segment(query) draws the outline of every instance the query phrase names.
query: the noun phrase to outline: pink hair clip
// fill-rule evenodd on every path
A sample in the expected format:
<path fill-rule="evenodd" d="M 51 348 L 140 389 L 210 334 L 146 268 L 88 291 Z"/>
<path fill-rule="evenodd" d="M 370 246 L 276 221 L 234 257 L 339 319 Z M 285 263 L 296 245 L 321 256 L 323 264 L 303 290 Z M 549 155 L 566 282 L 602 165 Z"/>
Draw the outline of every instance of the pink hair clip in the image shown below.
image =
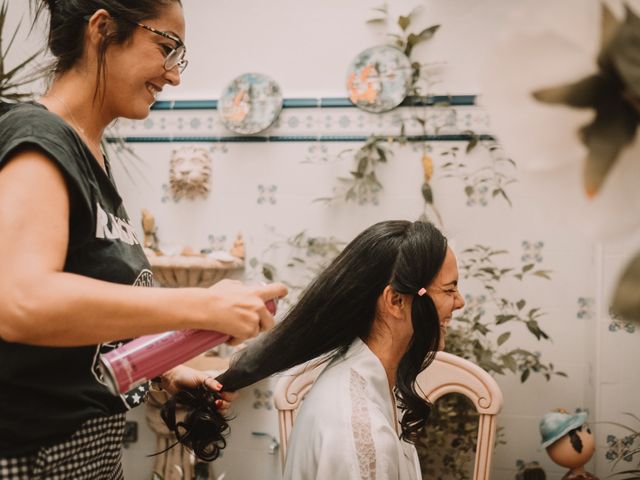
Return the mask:
<path fill-rule="evenodd" d="M 422 296 L 426 294 L 426 292 L 427 292 L 425 288 L 424 287 L 417 291 L 418 296 Z"/>

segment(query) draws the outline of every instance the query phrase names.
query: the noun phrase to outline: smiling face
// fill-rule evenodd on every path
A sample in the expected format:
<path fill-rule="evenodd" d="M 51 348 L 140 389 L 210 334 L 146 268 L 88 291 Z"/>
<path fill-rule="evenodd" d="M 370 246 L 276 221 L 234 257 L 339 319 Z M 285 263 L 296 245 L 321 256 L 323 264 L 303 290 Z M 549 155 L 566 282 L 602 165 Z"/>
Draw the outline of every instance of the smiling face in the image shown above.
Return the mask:
<path fill-rule="evenodd" d="M 432 282 L 427 289 L 427 292 L 434 302 L 437 311 L 440 324 L 440 339 L 439 350 L 443 350 L 445 345 L 446 329 L 452 317 L 453 312 L 464 307 L 465 303 L 463 298 L 457 287 L 458 283 L 458 271 L 456 257 L 452 250 L 448 248 L 444 261 L 440 270 Z"/>
<path fill-rule="evenodd" d="M 130 40 L 122 44 L 111 45 L 107 50 L 106 58 L 105 105 L 109 116 L 136 119 L 145 118 L 149 113 L 150 106 L 154 103 L 157 95 L 167 85 L 177 86 L 180 82 L 180 75 L 178 66 L 170 70 L 165 70 L 164 63 L 167 54 L 176 46 L 176 42 L 142 27 L 136 27 Z M 144 20 L 144 24 L 157 30 L 178 38 L 184 42 L 185 34 L 185 25 L 182 7 L 178 1 L 172 2 L 161 9 L 158 16 Z"/>

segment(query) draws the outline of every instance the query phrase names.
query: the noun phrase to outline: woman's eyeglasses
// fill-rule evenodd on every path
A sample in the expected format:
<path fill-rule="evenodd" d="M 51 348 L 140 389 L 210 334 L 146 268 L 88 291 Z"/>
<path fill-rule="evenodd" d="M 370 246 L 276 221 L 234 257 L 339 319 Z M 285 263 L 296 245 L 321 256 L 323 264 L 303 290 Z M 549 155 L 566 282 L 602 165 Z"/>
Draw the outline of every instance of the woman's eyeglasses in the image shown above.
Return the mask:
<path fill-rule="evenodd" d="M 176 36 L 166 32 L 161 31 L 147 25 L 131 20 L 125 18 L 119 17 L 133 25 L 138 26 L 158 35 L 176 42 L 176 46 L 168 51 L 165 56 L 163 67 L 168 71 L 178 67 L 179 73 L 182 73 L 186 68 L 189 62 L 184 58 L 186 54 L 186 47 L 182 41 Z M 88 15 L 82 18 L 86 21 L 90 20 L 91 16 Z"/>
<path fill-rule="evenodd" d="M 176 46 L 169 51 L 165 56 L 164 67 L 167 71 L 174 69 L 177 66 L 180 73 L 184 71 L 188 64 L 188 60 L 184 58 L 186 54 L 186 47 L 182 41 L 177 37 L 166 32 L 161 31 L 149 26 L 135 21 L 128 21 L 131 23 L 147 30 L 153 33 L 176 42 Z"/>

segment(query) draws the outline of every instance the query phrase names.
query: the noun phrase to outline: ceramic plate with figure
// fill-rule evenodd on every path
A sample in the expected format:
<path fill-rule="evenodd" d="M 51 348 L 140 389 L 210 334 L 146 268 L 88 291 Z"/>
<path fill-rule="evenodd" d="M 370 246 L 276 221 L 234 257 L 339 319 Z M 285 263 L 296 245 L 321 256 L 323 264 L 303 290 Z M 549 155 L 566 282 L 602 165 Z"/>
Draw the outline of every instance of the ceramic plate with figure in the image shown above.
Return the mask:
<path fill-rule="evenodd" d="M 370 112 L 378 113 L 388 111 L 400 105 L 407 95 L 411 86 L 412 74 L 412 69 L 410 60 L 402 51 L 395 47 L 387 45 L 382 45 L 367 49 L 359 54 L 349 67 L 347 77 L 347 87 L 350 100 L 358 107 Z"/>
<path fill-rule="evenodd" d="M 283 102 L 282 92 L 278 84 L 268 76 L 256 73 L 246 73 L 234 79 L 224 90 L 219 101 L 218 108 L 221 119 L 226 128 L 236 133 L 243 134 L 254 134 L 262 131 L 269 127 L 277 118 L 282 108 Z"/>

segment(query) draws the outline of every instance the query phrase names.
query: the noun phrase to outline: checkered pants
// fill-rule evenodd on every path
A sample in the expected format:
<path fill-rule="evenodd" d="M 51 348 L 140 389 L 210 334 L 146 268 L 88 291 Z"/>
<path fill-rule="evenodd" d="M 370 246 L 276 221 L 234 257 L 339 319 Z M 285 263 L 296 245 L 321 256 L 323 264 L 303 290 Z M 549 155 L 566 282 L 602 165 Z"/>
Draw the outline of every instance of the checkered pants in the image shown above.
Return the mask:
<path fill-rule="evenodd" d="M 66 480 L 70 479 L 81 480 L 123 480 L 123 474 L 121 460 L 122 441 L 125 422 L 125 414 L 119 414 L 109 417 L 92 419 L 82 424 L 80 428 L 67 440 L 51 446 L 40 448 L 36 453 L 21 457 L 4 458 L 0 457 L 0 480 Z"/>

